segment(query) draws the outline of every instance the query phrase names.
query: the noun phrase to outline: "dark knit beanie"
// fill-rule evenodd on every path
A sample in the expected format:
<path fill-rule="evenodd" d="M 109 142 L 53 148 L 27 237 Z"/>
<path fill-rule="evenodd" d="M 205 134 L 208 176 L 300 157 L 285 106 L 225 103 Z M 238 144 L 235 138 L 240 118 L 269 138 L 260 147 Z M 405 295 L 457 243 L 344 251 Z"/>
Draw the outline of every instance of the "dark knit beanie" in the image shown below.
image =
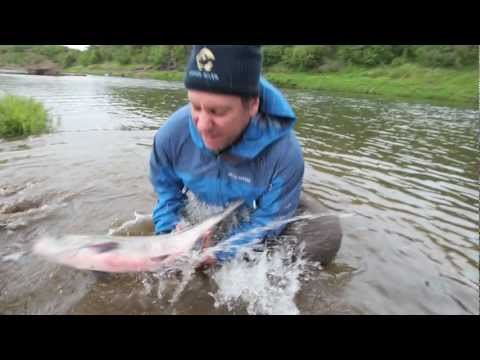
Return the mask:
<path fill-rule="evenodd" d="M 225 94 L 244 96 L 257 96 L 259 91 L 259 85 L 262 59 L 260 46 L 246 45 L 194 45 L 187 67 L 185 79 L 185 88 L 190 89 Z"/>

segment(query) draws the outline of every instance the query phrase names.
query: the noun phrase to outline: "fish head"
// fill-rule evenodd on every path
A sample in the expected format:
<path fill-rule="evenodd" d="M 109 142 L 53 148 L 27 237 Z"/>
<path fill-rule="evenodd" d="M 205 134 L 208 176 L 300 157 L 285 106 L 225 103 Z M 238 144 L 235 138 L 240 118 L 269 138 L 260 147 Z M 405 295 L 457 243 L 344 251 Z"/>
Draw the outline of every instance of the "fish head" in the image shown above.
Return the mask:
<path fill-rule="evenodd" d="M 66 253 L 78 251 L 80 249 L 87 246 L 93 246 L 104 243 L 110 242 L 110 238 L 106 236 L 95 237 L 94 239 L 86 235 L 68 235 L 60 238 L 49 236 L 42 237 L 35 241 L 32 249 L 34 254 L 50 257 L 54 257 Z"/>

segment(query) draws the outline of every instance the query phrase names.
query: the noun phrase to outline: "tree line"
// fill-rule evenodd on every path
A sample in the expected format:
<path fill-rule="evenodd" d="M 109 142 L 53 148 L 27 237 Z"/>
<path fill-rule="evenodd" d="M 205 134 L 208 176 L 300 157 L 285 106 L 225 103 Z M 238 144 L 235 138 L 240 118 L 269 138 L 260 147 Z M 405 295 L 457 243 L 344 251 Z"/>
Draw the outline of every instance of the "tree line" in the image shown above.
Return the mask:
<path fill-rule="evenodd" d="M 399 65 L 405 63 L 414 63 L 428 67 L 461 68 L 477 66 L 479 61 L 479 49 L 477 45 L 268 45 L 262 46 L 263 60 L 263 65 L 266 70 L 322 72 L 337 71 L 347 66 L 373 67 L 383 65 Z M 0 65 L 29 65 L 48 60 L 65 67 L 80 65 L 85 66 L 104 63 L 117 63 L 121 65 L 137 64 L 147 66 L 152 69 L 163 70 L 175 70 L 182 71 L 187 63 L 192 45 L 92 45 L 85 51 L 76 50 L 57 45 L 1 45 L 0 50 Z"/>

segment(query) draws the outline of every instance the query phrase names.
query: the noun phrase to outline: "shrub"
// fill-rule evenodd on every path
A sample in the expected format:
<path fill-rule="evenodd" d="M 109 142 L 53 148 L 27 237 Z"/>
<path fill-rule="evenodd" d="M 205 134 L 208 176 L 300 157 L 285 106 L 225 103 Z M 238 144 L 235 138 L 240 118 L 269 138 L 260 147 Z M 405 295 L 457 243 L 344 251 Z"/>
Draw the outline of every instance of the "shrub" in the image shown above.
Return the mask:
<path fill-rule="evenodd" d="M 8 95 L 0 99 L 0 136 L 7 137 L 25 136 L 45 132 L 51 130 L 51 120 L 49 115 L 42 103 L 30 98 Z"/>
<path fill-rule="evenodd" d="M 324 63 L 326 56 L 329 52 L 328 47 L 320 45 L 303 45 L 299 46 L 294 46 L 294 47 L 285 49 L 284 56 L 283 54 L 282 60 L 290 67 L 297 70 L 303 71 L 315 69 Z"/>

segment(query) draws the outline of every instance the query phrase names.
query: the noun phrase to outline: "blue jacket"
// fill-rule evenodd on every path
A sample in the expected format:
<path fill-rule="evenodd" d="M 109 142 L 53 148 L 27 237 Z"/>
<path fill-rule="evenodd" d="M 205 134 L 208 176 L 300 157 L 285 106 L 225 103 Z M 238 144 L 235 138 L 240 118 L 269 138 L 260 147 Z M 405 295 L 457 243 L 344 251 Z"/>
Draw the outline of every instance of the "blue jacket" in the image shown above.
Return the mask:
<path fill-rule="evenodd" d="M 297 120 L 293 111 L 279 90 L 262 78 L 260 82 L 260 111 L 250 122 L 239 142 L 218 155 L 207 149 L 192 120 L 190 103 L 175 112 L 156 133 L 150 160 L 150 179 L 159 198 L 153 212 L 153 220 L 157 234 L 171 232 L 179 221 L 179 211 L 184 205 L 185 196 L 183 191 L 184 187 L 193 192 L 199 200 L 211 205 L 224 206 L 237 199 L 244 199 L 251 212 L 249 219 L 239 225 L 230 235 L 236 235 L 260 226 L 265 226 L 274 220 L 291 217 L 296 211 L 299 201 L 304 171 L 304 162 L 301 147 L 293 132 L 293 128 Z M 248 246 L 264 238 L 280 234 L 285 226 L 281 226 L 273 230 L 260 232 L 254 236 L 241 236 L 235 239 L 227 249 L 214 253 L 219 262 L 233 258 L 239 246 Z"/>

